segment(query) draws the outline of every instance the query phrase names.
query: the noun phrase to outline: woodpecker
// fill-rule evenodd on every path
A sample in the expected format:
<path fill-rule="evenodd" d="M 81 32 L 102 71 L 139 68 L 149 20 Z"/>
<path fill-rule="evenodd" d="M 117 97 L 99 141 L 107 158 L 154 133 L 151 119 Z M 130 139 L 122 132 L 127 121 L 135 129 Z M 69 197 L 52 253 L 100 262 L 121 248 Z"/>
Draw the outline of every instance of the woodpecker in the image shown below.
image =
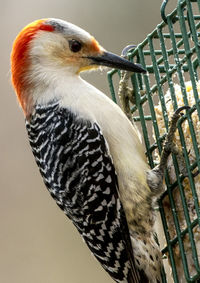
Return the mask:
<path fill-rule="evenodd" d="M 139 133 L 136 126 L 132 124 L 120 108 L 102 92 L 86 82 L 79 76 L 82 71 L 93 69 L 103 66 L 111 67 L 133 72 L 146 73 L 141 64 L 136 64 L 107 51 L 86 31 L 68 22 L 58 19 L 49 18 L 35 21 L 24 28 L 15 39 L 11 55 L 11 62 L 12 82 L 25 116 L 25 121 L 31 148 L 43 179 L 48 190 L 58 205 L 71 220 L 78 230 L 91 251 L 104 268 L 116 282 L 124 283 L 151 282 L 161 282 L 160 273 L 162 264 L 161 253 L 154 237 L 154 226 L 155 219 L 152 204 L 155 193 L 149 188 L 146 176 L 149 171 Z"/>

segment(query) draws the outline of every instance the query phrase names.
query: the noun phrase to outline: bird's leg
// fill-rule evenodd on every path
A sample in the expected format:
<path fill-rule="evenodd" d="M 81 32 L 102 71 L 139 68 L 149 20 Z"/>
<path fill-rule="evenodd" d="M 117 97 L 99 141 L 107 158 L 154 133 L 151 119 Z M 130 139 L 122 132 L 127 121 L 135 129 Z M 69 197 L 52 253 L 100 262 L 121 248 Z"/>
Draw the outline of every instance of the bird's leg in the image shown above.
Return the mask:
<path fill-rule="evenodd" d="M 130 103 L 132 103 L 134 106 L 136 102 L 135 94 L 135 91 L 129 87 L 128 86 L 128 82 L 132 73 L 127 71 L 121 71 L 121 78 L 119 84 L 118 97 L 119 97 L 122 109 L 129 119 L 132 120 L 132 115 L 130 107 Z M 128 55 L 127 57 L 128 52 L 135 48 L 137 46 L 135 45 L 129 45 L 123 49 L 121 56 L 127 59 Z M 141 95 L 144 95 L 145 91 L 141 91 Z"/>
<path fill-rule="evenodd" d="M 131 72 L 123 71 L 121 71 L 121 78 L 119 83 L 119 87 L 118 94 L 120 101 L 122 109 L 130 120 L 131 120 L 131 115 L 132 117 L 130 106 L 130 100 L 135 105 L 134 92 L 131 88 L 128 87 L 128 81 L 131 75 Z"/>
<path fill-rule="evenodd" d="M 182 109 L 183 110 L 185 110 L 191 108 L 188 106 L 183 106 L 179 108 L 174 112 L 174 113 L 171 120 L 171 123 L 168 134 L 167 134 L 164 145 L 161 155 L 160 163 L 154 168 L 147 173 L 147 182 L 150 188 L 154 195 L 158 195 L 162 192 L 163 188 L 162 187 L 163 181 L 164 171 L 167 165 L 167 161 L 169 156 L 171 153 L 175 153 L 178 157 L 180 160 L 180 156 L 183 156 L 182 155 L 173 142 L 174 136 L 176 129 L 177 122 L 180 117 Z M 182 160 L 181 162 L 184 162 L 182 157 Z"/>

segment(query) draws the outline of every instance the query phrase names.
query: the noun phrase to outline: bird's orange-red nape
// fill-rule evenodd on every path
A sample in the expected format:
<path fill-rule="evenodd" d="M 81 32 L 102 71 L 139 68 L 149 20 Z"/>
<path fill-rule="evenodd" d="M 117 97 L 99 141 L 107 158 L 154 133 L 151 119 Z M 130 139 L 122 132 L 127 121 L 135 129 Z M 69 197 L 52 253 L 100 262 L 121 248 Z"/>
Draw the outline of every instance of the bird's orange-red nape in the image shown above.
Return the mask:
<path fill-rule="evenodd" d="M 29 45 L 31 41 L 34 37 L 38 31 L 42 30 L 51 32 L 54 31 L 54 27 L 50 25 L 46 24 L 46 19 L 40 19 L 42 20 L 37 20 L 32 23 L 28 25 L 19 33 L 14 42 L 12 51 L 11 56 L 11 62 L 12 82 L 14 87 L 20 104 L 21 105 L 26 116 L 28 115 L 27 105 L 32 102 L 26 100 L 30 99 L 25 93 L 27 89 L 30 85 L 26 79 L 26 75 L 30 64 L 28 53 L 29 49 Z"/>

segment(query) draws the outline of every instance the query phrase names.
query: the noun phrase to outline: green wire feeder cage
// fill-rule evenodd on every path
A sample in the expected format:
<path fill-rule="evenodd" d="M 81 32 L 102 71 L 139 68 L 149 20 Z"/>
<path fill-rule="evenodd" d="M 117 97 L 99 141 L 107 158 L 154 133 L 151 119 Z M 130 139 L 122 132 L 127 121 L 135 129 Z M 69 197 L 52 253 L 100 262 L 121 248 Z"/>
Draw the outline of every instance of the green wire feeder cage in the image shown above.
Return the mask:
<path fill-rule="evenodd" d="M 200 0 L 179 0 L 176 9 L 169 15 L 165 16 L 165 8 L 168 1 L 164 0 L 162 5 L 161 13 L 163 20 L 146 39 L 127 55 L 132 61 L 141 63 L 148 71 L 146 75 L 136 74 L 131 75 L 131 82 L 134 92 L 134 97 L 128 101 L 128 106 L 131 116 L 141 130 L 146 148 L 146 154 L 150 167 L 154 168 L 159 160 L 164 138 L 168 129 L 168 122 L 175 109 L 183 105 L 188 105 L 192 108 L 178 120 L 175 142 L 178 149 L 169 159 L 165 177 L 166 189 L 159 201 L 159 208 L 164 234 L 162 235 L 158 232 L 159 241 L 163 247 L 162 251 L 168 260 L 164 258 L 165 266 L 169 263 L 170 271 L 165 268 L 166 277 L 163 271 L 163 282 L 173 282 L 171 278 L 176 282 L 200 282 L 200 165 L 200 51 Z M 116 94 L 115 87 L 120 77 L 119 71 L 113 70 L 108 73 L 109 86 L 113 100 L 118 103 L 119 98 Z"/>

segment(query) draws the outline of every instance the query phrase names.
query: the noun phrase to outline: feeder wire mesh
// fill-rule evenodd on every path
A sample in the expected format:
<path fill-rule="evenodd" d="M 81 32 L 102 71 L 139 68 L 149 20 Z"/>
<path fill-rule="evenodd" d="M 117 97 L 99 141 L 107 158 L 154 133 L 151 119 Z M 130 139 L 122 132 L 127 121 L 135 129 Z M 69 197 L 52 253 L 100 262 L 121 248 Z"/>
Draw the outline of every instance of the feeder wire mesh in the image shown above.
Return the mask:
<path fill-rule="evenodd" d="M 177 108 L 183 105 L 189 105 L 191 109 L 179 119 L 177 127 L 178 130 L 176 140 L 180 150 L 180 154 L 173 154 L 165 174 L 166 189 L 159 201 L 159 207 L 165 238 L 166 245 L 161 252 L 169 257 L 174 282 L 196 282 L 200 277 L 200 207 L 199 203 L 200 193 L 200 155 L 199 151 L 200 147 L 200 84 L 199 80 L 200 68 L 200 0 L 179 0 L 175 9 L 169 15 L 165 16 L 165 8 L 168 1 L 164 0 L 161 9 L 163 21 L 132 51 L 128 53 L 128 57 L 131 61 L 138 62 L 147 69 L 147 75 L 133 74 L 130 79 L 134 90 L 134 105 L 130 102 L 130 110 L 133 115 L 133 119 L 141 129 L 146 150 L 146 155 L 151 168 L 155 167 L 162 150 L 163 144 L 168 128 L 170 117 Z M 114 80 L 120 76 L 119 70 L 113 70 L 108 73 L 108 80 L 112 99 L 118 104 Z M 167 281 L 163 272 L 163 282 Z"/>

